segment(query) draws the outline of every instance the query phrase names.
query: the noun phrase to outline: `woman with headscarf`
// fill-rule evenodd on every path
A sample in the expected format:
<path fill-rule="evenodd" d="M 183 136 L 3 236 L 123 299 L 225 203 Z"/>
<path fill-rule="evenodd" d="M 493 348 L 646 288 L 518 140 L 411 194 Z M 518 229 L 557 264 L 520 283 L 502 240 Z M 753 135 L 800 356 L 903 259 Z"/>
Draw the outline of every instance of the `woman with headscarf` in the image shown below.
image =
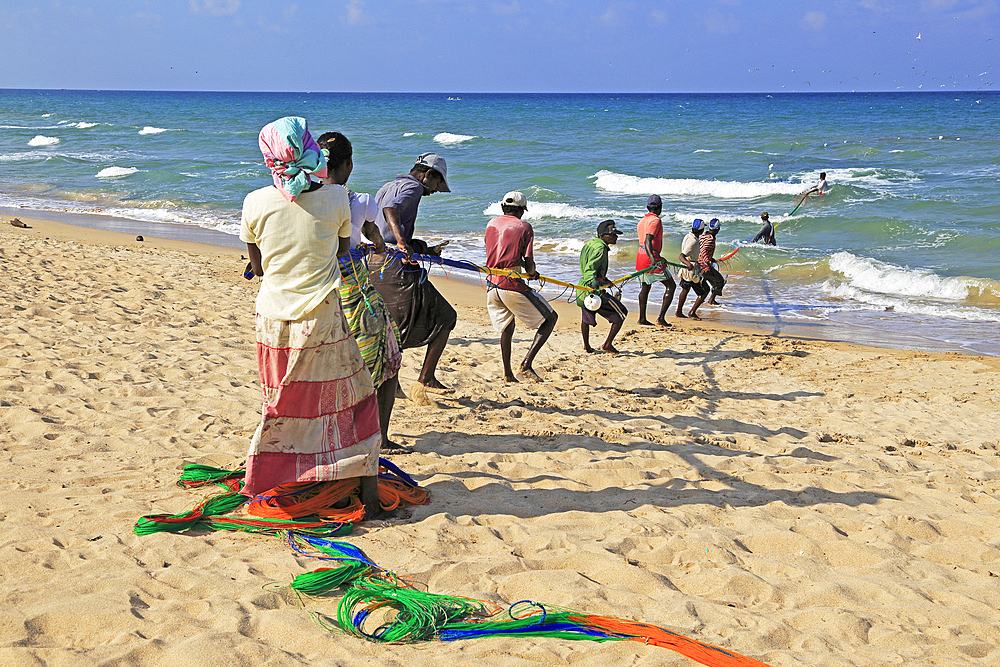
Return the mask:
<path fill-rule="evenodd" d="M 350 242 L 350 254 L 341 258 L 341 278 L 340 295 L 345 315 L 375 384 L 379 408 L 382 450 L 399 449 L 388 438 L 388 427 L 395 400 L 398 383 L 398 373 L 402 358 L 398 328 L 385 306 L 381 296 L 371 284 L 365 258 L 366 252 L 361 249 L 363 235 L 374 243 L 376 253 L 384 253 L 385 244 L 374 221 L 377 214 L 377 203 L 370 194 L 356 194 L 345 186 L 353 170 L 353 148 L 347 137 L 338 132 L 329 132 L 320 136 L 318 142 L 327 159 L 326 183 L 342 186 L 347 192 L 350 204 L 352 224 Z"/>
<path fill-rule="evenodd" d="M 250 446 L 243 494 L 254 496 L 286 483 L 328 481 L 360 476 L 362 501 L 370 518 L 377 512 L 377 476 L 380 436 L 377 404 L 372 379 L 345 318 L 339 296 L 340 272 L 337 255 L 347 255 L 351 228 L 348 195 L 344 188 L 326 186 L 310 177 L 326 177 L 327 165 L 303 118 L 287 116 L 265 126 L 259 134 L 259 146 L 272 175 L 273 184 L 248 194 L 243 203 L 240 238 L 247 243 L 253 271 L 263 278 L 256 302 L 257 355 L 264 400 L 261 420 Z"/>

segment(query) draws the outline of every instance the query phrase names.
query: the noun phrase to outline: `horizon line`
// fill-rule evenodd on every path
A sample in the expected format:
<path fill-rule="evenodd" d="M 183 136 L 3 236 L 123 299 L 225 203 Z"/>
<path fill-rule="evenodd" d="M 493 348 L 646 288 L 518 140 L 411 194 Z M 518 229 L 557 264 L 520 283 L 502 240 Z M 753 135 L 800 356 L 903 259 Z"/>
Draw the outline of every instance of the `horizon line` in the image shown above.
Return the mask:
<path fill-rule="evenodd" d="M 140 89 L 118 88 L 13 88 L 0 87 L 1 92 L 106 92 L 151 93 L 211 93 L 234 94 L 262 94 L 273 95 L 286 94 L 317 95 L 340 94 L 375 95 L 540 95 L 772 95 L 803 95 L 827 94 L 850 95 L 875 94 L 955 94 L 959 93 L 982 94 L 1000 94 L 1000 90 L 979 90 L 956 89 L 948 90 L 853 90 L 849 91 L 837 90 L 735 91 L 523 91 L 519 92 L 499 91 L 373 91 L 350 90 L 330 91 L 299 91 L 221 90 L 199 89 Z"/>

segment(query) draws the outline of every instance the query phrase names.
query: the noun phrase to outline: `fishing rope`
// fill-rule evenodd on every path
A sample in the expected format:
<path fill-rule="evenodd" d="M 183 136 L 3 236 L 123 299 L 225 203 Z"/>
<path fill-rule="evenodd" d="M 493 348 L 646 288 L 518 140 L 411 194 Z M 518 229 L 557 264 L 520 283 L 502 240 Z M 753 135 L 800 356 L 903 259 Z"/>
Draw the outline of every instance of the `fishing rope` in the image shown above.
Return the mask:
<path fill-rule="evenodd" d="M 808 196 L 808 192 L 802 196 L 802 197 L 796 204 L 792 211 L 788 215 L 788 217 L 792 216 L 804 202 Z M 773 227 L 776 227 L 778 223 L 774 223 Z"/>
<path fill-rule="evenodd" d="M 287 586 L 304 595 L 313 597 L 342 589 L 334 620 L 310 610 L 314 622 L 330 632 L 339 631 L 379 643 L 409 643 L 436 639 L 444 641 L 504 636 L 539 637 L 602 642 L 611 641 L 638 641 L 678 652 L 702 664 L 717 667 L 762 667 L 763 663 L 709 644 L 702 643 L 657 626 L 619 618 L 596 615 L 524 600 L 505 607 L 473 598 L 440 594 L 419 590 L 399 576 L 379 566 L 356 547 L 347 543 L 289 532 L 285 539 L 290 548 L 300 555 L 339 563 L 337 567 L 324 567 L 298 576 Z"/>
<path fill-rule="evenodd" d="M 209 496 L 185 512 L 174 514 L 154 514 L 141 517 L 134 526 L 135 535 L 144 535 L 160 532 L 181 532 L 197 527 L 221 530 L 274 533 L 293 529 L 311 535 L 337 535 L 350 533 L 352 524 L 364 518 L 364 507 L 360 500 L 360 482 L 358 478 L 325 482 L 295 483 L 276 487 L 265 494 L 249 498 L 241 493 L 245 470 L 230 470 L 198 464 L 186 463 L 178 484 L 186 488 L 193 488 L 209 484 L 220 484 L 227 491 Z M 430 497 L 411 477 L 387 460 L 381 458 L 377 486 L 380 506 L 388 512 L 404 504 L 426 504 Z M 247 516 L 225 516 L 245 504 Z"/>
<path fill-rule="evenodd" d="M 265 589 L 289 588 L 300 596 L 312 598 L 336 591 L 341 593 L 334 618 L 306 609 L 314 623 L 331 632 L 338 631 L 379 643 L 409 643 L 436 639 L 446 641 L 491 637 L 540 637 L 601 642 L 612 641 L 635 641 L 670 649 L 710 667 L 766 667 L 764 663 L 682 636 L 664 628 L 625 619 L 596 615 L 526 600 L 505 607 L 479 599 L 433 593 L 415 588 L 415 583 L 376 564 L 357 546 L 328 538 L 351 533 L 352 524 L 326 520 L 306 520 L 301 513 L 309 513 L 312 519 L 336 514 L 327 503 L 340 504 L 348 497 L 350 504 L 339 512 L 353 509 L 358 479 L 283 485 L 250 499 L 239 493 L 245 472 L 189 463 L 185 465 L 179 483 L 187 489 L 217 483 L 227 490 L 207 497 L 186 513 L 175 515 L 152 515 L 140 518 L 134 529 L 138 536 L 162 531 L 179 532 L 198 526 L 214 529 L 280 534 L 293 553 L 331 564 L 296 576 L 290 584 L 271 583 Z M 398 499 L 408 502 L 427 502 L 427 495 L 404 470 L 384 459 L 380 459 L 379 500 L 383 507 Z M 221 516 L 243 505 L 267 517 L 229 517 Z"/>

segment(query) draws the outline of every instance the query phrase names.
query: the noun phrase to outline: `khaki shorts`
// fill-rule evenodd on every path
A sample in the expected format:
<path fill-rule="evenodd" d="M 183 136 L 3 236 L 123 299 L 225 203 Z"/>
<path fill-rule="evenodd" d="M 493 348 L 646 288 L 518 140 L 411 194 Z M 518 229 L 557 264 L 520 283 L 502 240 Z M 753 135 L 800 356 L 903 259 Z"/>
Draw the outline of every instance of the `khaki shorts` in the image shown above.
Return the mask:
<path fill-rule="evenodd" d="M 495 330 L 500 334 L 514 321 L 531 329 L 538 329 L 554 311 L 545 299 L 536 291 L 521 292 L 492 287 L 487 291 L 487 308 L 489 316 Z"/>

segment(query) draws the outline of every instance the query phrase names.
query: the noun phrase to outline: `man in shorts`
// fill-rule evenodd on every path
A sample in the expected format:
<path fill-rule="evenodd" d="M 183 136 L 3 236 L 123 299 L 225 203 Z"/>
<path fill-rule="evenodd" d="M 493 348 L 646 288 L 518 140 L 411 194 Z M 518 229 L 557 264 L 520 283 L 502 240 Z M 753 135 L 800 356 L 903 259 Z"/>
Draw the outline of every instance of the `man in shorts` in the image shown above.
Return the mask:
<path fill-rule="evenodd" d="M 702 276 L 703 282 L 707 282 L 711 289 L 711 293 L 708 299 L 707 303 L 711 305 L 719 305 L 716 298 L 721 295 L 726 282 L 725 277 L 718 271 L 714 256 L 716 245 L 716 238 L 721 228 L 720 222 L 716 217 L 709 221 L 706 231 L 699 239 L 700 249 L 698 260 L 698 265 Z"/>
<path fill-rule="evenodd" d="M 700 219 L 695 219 L 692 224 L 692 230 L 683 238 L 679 257 L 680 261 L 686 268 L 681 270 L 679 276 L 681 291 L 679 295 L 677 308 L 675 316 L 681 318 L 687 317 L 697 320 L 702 319 L 695 313 L 708 294 L 708 285 L 702 279 L 697 267 L 698 257 L 700 253 L 700 247 L 699 238 L 704 230 L 704 222 Z M 686 317 L 683 313 L 683 306 L 689 290 L 693 290 L 698 297 Z"/>
<path fill-rule="evenodd" d="M 511 366 L 512 341 L 516 321 L 536 330 L 533 342 L 520 366 L 522 378 L 541 381 L 532 367 L 533 360 L 552 332 L 558 318 L 557 314 L 543 297 L 517 276 L 488 275 L 490 285 L 487 292 L 487 308 L 492 324 L 501 337 L 500 344 L 506 382 L 518 382 Z M 516 270 L 522 267 L 529 278 L 537 278 L 538 274 L 533 259 L 533 227 L 521 219 L 527 209 L 527 199 L 521 192 L 513 191 L 506 194 L 501 203 L 503 215 L 493 219 L 486 225 L 485 238 L 487 254 L 486 267 L 491 268 Z"/>
<path fill-rule="evenodd" d="M 652 284 L 662 283 L 666 289 L 656 324 L 662 327 L 668 327 L 665 316 L 673 297 L 676 285 L 661 256 L 663 228 L 661 219 L 662 203 L 660 196 L 653 194 L 647 200 L 647 213 L 638 224 L 639 251 L 636 256 L 636 271 L 646 269 L 652 266 L 657 268 L 640 275 L 639 308 L 638 325 L 652 325 L 645 317 L 648 298 Z"/>
<path fill-rule="evenodd" d="M 580 292 L 577 297 L 577 303 L 582 309 L 581 329 L 585 351 L 589 353 L 596 352 L 589 344 L 589 328 L 596 325 L 596 315 L 600 315 L 610 322 L 611 328 L 606 340 L 600 349 L 605 352 L 614 354 L 619 352 L 613 345 L 613 340 L 621 328 L 628 310 L 620 301 L 605 290 L 615 285 L 607 278 L 608 260 L 610 245 L 616 244 L 619 233 L 613 220 L 605 220 L 598 225 L 596 238 L 590 239 L 581 249 L 580 264 L 582 276 L 581 285 L 596 289 L 593 295 L 599 299 L 599 307 L 594 311 L 587 308 L 585 304 L 589 293 Z"/>

